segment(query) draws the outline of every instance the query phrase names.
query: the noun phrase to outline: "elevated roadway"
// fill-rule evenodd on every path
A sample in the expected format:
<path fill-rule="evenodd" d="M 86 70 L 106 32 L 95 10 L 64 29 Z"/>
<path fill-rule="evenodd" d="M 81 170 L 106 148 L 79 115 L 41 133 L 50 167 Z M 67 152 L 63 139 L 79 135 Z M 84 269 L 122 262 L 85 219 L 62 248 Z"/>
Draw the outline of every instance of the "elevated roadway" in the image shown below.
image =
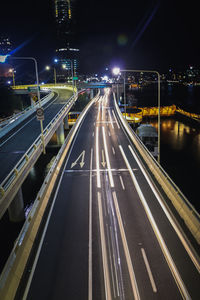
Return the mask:
<path fill-rule="evenodd" d="M 200 285 L 200 268 L 198 255 L 191 245 L 180 225 L 173 215 L 167 203 L 167 195 L 155 184 L 138 155 L 136 149 L 124 129 L 114 107 L 113 96 L 108 88 L 105 93 L 100 95 L 94 102 L 85 116 L 69 150 L 60 179 L 52 199 L 52 204 L 44 227 L 36 254 L 27 267 L 27 273 L 15 299 L 42 299 L 105 300 L 118 299 L 122 300 L 139 299 L 199 299 Z"/>
<path fill-rule="evenodd" d="M 38 122 L 35 111 L 34 112 L 16 126 L 15 126 L 3 136 L 0 139 L 0 159 L 1 163 L 0 174 L 0 215 L 1 217 L 8 207 L 20 186 L 26 177 L 30 169 L 42 151 L 40 122 Z M 74 100 L 71 98 L 73 94 L 71 89 L 58 89 L 54 88 L 54 97 L 43 106 L 44 110 L 44 119 L 43 123 L 45 139 L 45 143 L 46 145 L 60 124 L 72 105 Z M 57 115 L 66 105 L 67 107 L 63 114 Z M 26 170 L 21 171 L 26 164 L 27 166 Z M 21 172 L 23 176 L 18 176 Z M 53 119 L 55 122 L 51 123 Z M 57 117 L 55 121 L 55 116 Z"/>

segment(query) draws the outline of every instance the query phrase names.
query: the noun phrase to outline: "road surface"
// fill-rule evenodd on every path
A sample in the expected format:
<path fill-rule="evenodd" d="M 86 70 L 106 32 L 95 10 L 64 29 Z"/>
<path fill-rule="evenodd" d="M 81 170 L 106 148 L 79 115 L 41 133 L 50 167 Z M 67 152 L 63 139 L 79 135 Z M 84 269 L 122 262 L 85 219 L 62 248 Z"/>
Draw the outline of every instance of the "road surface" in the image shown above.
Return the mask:
<path fill-rule="evenodd" d="M 132 145 L 122 127 L 114 111 L 113 96 L 110 89 L 105 89 L 86 115 L 70 149 L 70 152 L 66 159 L 65 166 L 56 191 L 51 209 L 42 237 L 34 263 L 31 269 L 28 283 L 23 299 L 34 300 L 68 299 L 79 300 L 103 300 L 118 299 L 122 300 L 141 299 L 199 299 L 200 286 L 199 265 L 182 237 L 180 228 L 176 224 L 166 208 L 162 203 L 160 194 L 144 171 Z"/>

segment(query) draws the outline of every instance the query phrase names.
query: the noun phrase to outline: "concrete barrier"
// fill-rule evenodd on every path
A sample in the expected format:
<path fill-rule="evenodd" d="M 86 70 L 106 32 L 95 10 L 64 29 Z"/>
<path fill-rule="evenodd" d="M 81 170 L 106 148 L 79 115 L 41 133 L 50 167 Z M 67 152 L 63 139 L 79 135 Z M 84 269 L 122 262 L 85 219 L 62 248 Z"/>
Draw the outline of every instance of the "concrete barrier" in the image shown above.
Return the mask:
<path fill-rule="evenodd" d="M 115 99 L 115 109 L 129 137 L 132 141 L 140 155 L 143 159 L 148 167 L 163 190 L 172 203 L 178 213 L 183 220 L 197 242 L 200 244 L 200 216 L 193 206 L 190 203 L 180 190 L 168 175 L 157 162 L 131 128 L 128 123 L 124 118 L 119 108 Z M 115 94 L 114 97 L 115 98 Z"/>

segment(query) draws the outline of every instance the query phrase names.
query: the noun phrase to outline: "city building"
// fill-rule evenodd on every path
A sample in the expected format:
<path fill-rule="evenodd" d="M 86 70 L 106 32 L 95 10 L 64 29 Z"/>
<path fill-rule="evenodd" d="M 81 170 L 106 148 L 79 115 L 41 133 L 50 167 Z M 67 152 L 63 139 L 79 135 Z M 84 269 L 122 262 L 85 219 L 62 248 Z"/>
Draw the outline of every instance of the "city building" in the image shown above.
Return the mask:
<path fill-rule="evenodd" d="M 76 27 L 75 8 L 76 0 L 55 0 L 55 15 L 56 37 L 57 44 L 56 51 L 56 56 L 55 60 L 58 67 L 59 65 L 57 76 L 60 81 L 71 80 L 72 76 L 76 76 L 78 71 L 79 61 L 79 49 L 77 45 L 76 32 Z"/>

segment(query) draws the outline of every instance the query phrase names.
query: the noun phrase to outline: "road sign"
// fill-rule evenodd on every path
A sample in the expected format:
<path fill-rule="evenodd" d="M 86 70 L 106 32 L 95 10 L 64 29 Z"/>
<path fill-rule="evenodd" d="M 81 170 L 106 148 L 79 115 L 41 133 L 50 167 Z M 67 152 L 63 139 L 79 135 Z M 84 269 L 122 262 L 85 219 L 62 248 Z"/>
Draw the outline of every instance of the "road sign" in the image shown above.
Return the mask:
<path fill-rule="evenodd" d="M 78 77 L 73 77 L 73 80 L 78 80 Z"/>
<path fill-rule="evenodd" d="M 27 88 L 29 92 L 35 91 L 34 92 L 38 90 L 38 87 L 40 91 L 40 86 L 30 86 Z"/>
<path fill-rule="evenodd" d="M 36 112 L 37 118 L 37 120 L 44 120 L 44 109 L 42 108 L 37 108 Z"/>

